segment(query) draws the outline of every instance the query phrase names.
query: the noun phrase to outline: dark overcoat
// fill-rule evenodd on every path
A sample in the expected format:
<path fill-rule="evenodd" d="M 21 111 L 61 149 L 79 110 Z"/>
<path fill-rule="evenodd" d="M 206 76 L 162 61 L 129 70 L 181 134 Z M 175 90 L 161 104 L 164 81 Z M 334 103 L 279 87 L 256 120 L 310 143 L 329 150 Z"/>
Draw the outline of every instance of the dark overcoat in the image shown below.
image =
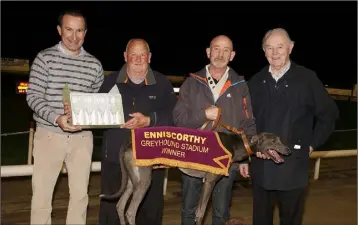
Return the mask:
<path fill-rule="evenodd" d="M 263 160 L 252 156 L 252 182 L 268 190 L 290 190 L 298 188 L 302 188 L 308 185 L 309 153 L 309 145 L 315 149 L 324 143 L 335 129 L 335 122 L 339 114 L 338 108 L 333 100 L 326 90 L 314 71 L 308 69 L 291 61 L 290 69 L 276 82 L 269 71 L 269 66 L 267 66 L 251 78 L 249 82 L 249 89 L 252 101 L 252 106 L 258 133 L 263 132 L 270 132 L 279 136 L 283 142 L 291 148 L 292 154 L 284 158 L 285 162 L 282 164 L 276 164 L 270 160 Z"/>

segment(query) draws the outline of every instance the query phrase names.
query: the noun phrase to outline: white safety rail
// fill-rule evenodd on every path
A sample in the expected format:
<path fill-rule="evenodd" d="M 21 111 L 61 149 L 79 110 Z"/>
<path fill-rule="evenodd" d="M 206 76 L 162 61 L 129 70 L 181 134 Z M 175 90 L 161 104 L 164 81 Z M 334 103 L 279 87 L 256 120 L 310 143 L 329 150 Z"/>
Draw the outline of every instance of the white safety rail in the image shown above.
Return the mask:
<path fill-rule="evenodd" d="M 349 150 L 339 150 L 321 151 L 313 152 L 309 158 L 316 159 L 316 162 L 314 174 L 314 178 L 316 181 L 319 177 L 320 158 L 326 158 L 345 157 L 356 156 L 358 150 L 356 149 L 351 149 Z M 4 166 L 1 166 L 1 177 L 15 177 L 28 176 L 32 176 L 33 170 L 33 165 L 8 165 Z M 100 172 L 101 170 L 101 163 L 98 161 L 94 161 L 96 162 L 92 162 L 91 168 L 91 172 Z M 67 171 L 65 167 L 60 171 L 63 173 L 67 173 Z"/>
<path fill-rule="evenodd" d="M 18 132 L 1 134 L 1 136 L 9 136 L 16 135 L 25 134 L 29 133 L 28 159 L 28 165 L 13 165 L 1 166 L 1 177 L 13 177 L 28 176 L 32 176 L 33 171 L 32 158 L 32 152 L 34 129 L 34 124 L 32 123 L 29 131 Z M 344 157 L 357 156 L 357 149 L 350 149 L 348 150 L 339 150 L 319 151 L 313 152 L 309 158 L 315 159 L 314 180 L 316 180 L 319 178 L 320 166 L 321 158 L 327 158 Z M 101 163 L 97 161 L 92 163 L 91 168 L 91 172 L 101 172 Z M 166 192 L 168 176 L 168 169 L 166 169 L 164 184 L 164 195 Z M 351 129 L 347 130 L 335 130 L 335 132 L 340 132 L 355 131 L 358 129 Z M 180 88 L 174 88 L 174 93 L 179 93 Z M 61 171 L 63 173 L 67 173 L 65 166 Z"/>
<path fill-rule="evenodd" d="M 313 179 L 318 181 L 321 162 L 321 158 L 347 157 L 352 156 L 357 156 L 357 149 L 352 149 L 348 150 L 318 151 L 311 154 L 310 158 L 316 159 L 313 178 Z M 33 169 L 33 165 L 13 165 L 9 166 L 1 166 L 1 177 L 15 177 L 28 176 L 32 176 Z M 91 168 L 91 172 L 101 172 L 101 162 L 92 162 Z M 163 190 L 164 196 L 167 192 L 168 174 L 168 169 L 165 169 L 164 185 Z M 63 173 L 68 173 L 65 167 L 60 171 Z"/>
<path fill-rule="evenodd" d="M 357 156 L 357 149 L 353 149 L 349 150 L 337 150 L 323 151 L 319 151 L 313 152 L 310 156 L 310 158 L 315 159 L 314 176 L 314 180 L 318 180 L 319 177 L 320 167 L 321 158 L 329 158 L 344 157 Z"/>
<path fill-rule="evenodd" d="M 29 165 L 13 165 L 1 166 L 1 177 L 15 177 L 28 176 L 32 176 L 33 170 L 33 165 L 31 164 Z M 94 162 L 92 162 L 91 168 L 91 172 L 100 172 L 101 170 L 101 163 L 98 161 Z M 65 166 L 64 166 L 61 171 L 61 173 L 67 173 Z"/>
<path fill-rule="evenodd" d="M 350 150 L 341 150 L 321 151 L 313 152 L 310 157 L 311 158 L 316 159 L 315 167 L 314 172 L 314 180 L 317 180 L 319 177 L 320 166 L 321 158 L 345 157 L 353 156 L 357 156 L 357 149 Z M 27 176 L 31 176 L 33 172 L 33 165 L 10 165 L 6 166 L 1 166 L 1 177 L 12 177 Z M 101 172 L 101 163 L 97 161 L 92 163 L 91 168 L 91 172 Z M 165 195 L 167 191 L 168 173 L 168 169 L 166 169 L 164 181 L 163 193 Z M 65 167 L 60 171 L 63 173 L 68 173 Z"/>

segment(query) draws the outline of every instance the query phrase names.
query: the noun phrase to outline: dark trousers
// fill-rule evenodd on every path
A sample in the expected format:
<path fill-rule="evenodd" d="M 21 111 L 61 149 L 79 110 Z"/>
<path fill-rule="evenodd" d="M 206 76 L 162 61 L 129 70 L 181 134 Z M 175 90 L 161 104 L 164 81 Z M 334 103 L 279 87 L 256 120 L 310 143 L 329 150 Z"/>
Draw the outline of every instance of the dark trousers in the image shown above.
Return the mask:
<path fill-rule="evenodd" d="M 231 167 L 229 171 L 229 177 L 222 177 L 216 184 L 213 190 L 212 195 L 212 225 L 224 225 L 230 216 L 230 206 L 232 195 L 232 189 L 234 181 L 236 177 L 237 172 L 236 167 Z M 182 202 L 181 225 L 195 225 L 195 213 L 200 199 L 201 191 L 203 184 L 203 180 L 198 178 L 189 176 L 183 173 L 182 176 Z"/>
<path fill-rule="evenodd" d="M 301 225 L 304 211 L 306 188 L 303 188 L 285 191 L 276 191 L 266 190 L 259 186 L 253 184 L 253 225 L 273 225 L 273 218 L 274 208 L 276 201 L 278 202 L 280 222 L 280 225 Z"/>
<path fill-rule="evenodd" d="M 153 171 L 152 178 L 152 182 L 150 187 L 138 209 L 136 220 L 136 225 L 162 225 L 162 219 L 164 203 L 163 189 L 164 181 L 164 176 L 165 174 L 164 169 L 157 169 Z M 118 191 L 120 187 L 121 180 L 120 169 L 120 165 L 110 161 L 103 160 L 101 163 L 101 194 L 112 194 Z M 119 200 L 113 201 L 109 201 L 101 200 L 100 204 L 99 217 L 99 225 L 118 225 L 120 224 L 118 215 L 116 209 L 116 205 Z"/>

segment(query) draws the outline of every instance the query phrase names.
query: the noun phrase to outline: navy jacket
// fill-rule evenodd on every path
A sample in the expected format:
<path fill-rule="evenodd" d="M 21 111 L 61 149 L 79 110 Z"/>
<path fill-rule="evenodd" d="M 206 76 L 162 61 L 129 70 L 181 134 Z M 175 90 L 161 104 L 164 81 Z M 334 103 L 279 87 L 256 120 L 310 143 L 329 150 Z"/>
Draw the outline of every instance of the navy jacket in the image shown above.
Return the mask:
<path fill-rule="evenodd" d="M 324 86 L 313 71 L 292 62 L 290 68 L 285 75 L 276 82 L 269 72 L 269 66 L 267 66 L 249 80 L 249 88 L 251 96 L 253 112 L 255 118 L 258 133 L 263 132 L 270 132 L 278 135 L 285 144 L 289 146 L 292 151 L 290 156 L 284 157 L 285 162 L 279 166 L 270 160 L 262 160 L 252 156 L 252 176 L 253 182 L 269 190 L 288 190 L 305 187 L 308 183 L 309 155 L 309 145 L 315 149 L 323 144 L 329 137 L 334 130 L 335 126 L 335 122 L 339 114 L 338 108 L 333 100 L 325 89 Z"/>
<path fill-rule="evenodd" d="M 125 122 L 132 118 L 128 115 L 131 113 L 138 112 L 150 117 L 150 127 L 157 126 L 173 126 L 172 111 L 177 99 L 170 81 L 162 74 L 149 68 L 145 81 L 140 84 L 134 84 L 128 79 L 126 71 L 126 63 L 120 71 L 114 72 L 106 77 L 99 91 L 101 93 L 108 93 L 116 84 L 122 97 Z M 103 135 L 102 156 L 103 160 L 119 163 L 119 150 L 121 145 L 126 139 L 130 138 L 130 129 L 111 128 L 104 131 Z"/>

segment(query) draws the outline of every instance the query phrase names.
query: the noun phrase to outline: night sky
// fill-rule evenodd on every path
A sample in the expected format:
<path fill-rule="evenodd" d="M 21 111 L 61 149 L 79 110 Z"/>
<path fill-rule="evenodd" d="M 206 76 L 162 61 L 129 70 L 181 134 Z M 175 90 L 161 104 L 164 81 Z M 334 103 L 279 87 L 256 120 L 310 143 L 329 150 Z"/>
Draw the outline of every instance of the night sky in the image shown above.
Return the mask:
<path fill-rule="evenodd" d="M 277 27 L 282 27 L 286 29 L 295 43 L 291 59 L 297 63 L 305 66 L 316 71 L 320 79 L 326 84 L 334 87 L 351 88 L 357 81 L 357 2 L 325 2 L 321 1 L 315 2 L 236 2 L 232 1 L 224 2 L 201 1 L 195 2 L 108 2 L 75 2 L 70 1 L 56 2 L 5 2 L 1 1 L 1 57 L 33 59 L 39 51 L 54 45 L 60 41 L 56 28 L 57 18 L 62 10 L 69 8 L 81 9 L 88 19 L 88 30 L 84 45 L 85 49 L 101 61 L 105 70 L 118 70 L 124 63 L 123 52 L 127 43 L 130 38 L 145 38 L 149 44 L 153 53 L 151 67 L 167 75 L 186 75 L 190 72 L 196 72 L 209 62 L 206 57 L 205 50 L 214 36 L 220 34 L 226 34 L 233 40 L 236 56 L 230 66 L 243 75 L 248 79 L 268 63 L 261 48 L 261 40 L 267 30 Z"/>

